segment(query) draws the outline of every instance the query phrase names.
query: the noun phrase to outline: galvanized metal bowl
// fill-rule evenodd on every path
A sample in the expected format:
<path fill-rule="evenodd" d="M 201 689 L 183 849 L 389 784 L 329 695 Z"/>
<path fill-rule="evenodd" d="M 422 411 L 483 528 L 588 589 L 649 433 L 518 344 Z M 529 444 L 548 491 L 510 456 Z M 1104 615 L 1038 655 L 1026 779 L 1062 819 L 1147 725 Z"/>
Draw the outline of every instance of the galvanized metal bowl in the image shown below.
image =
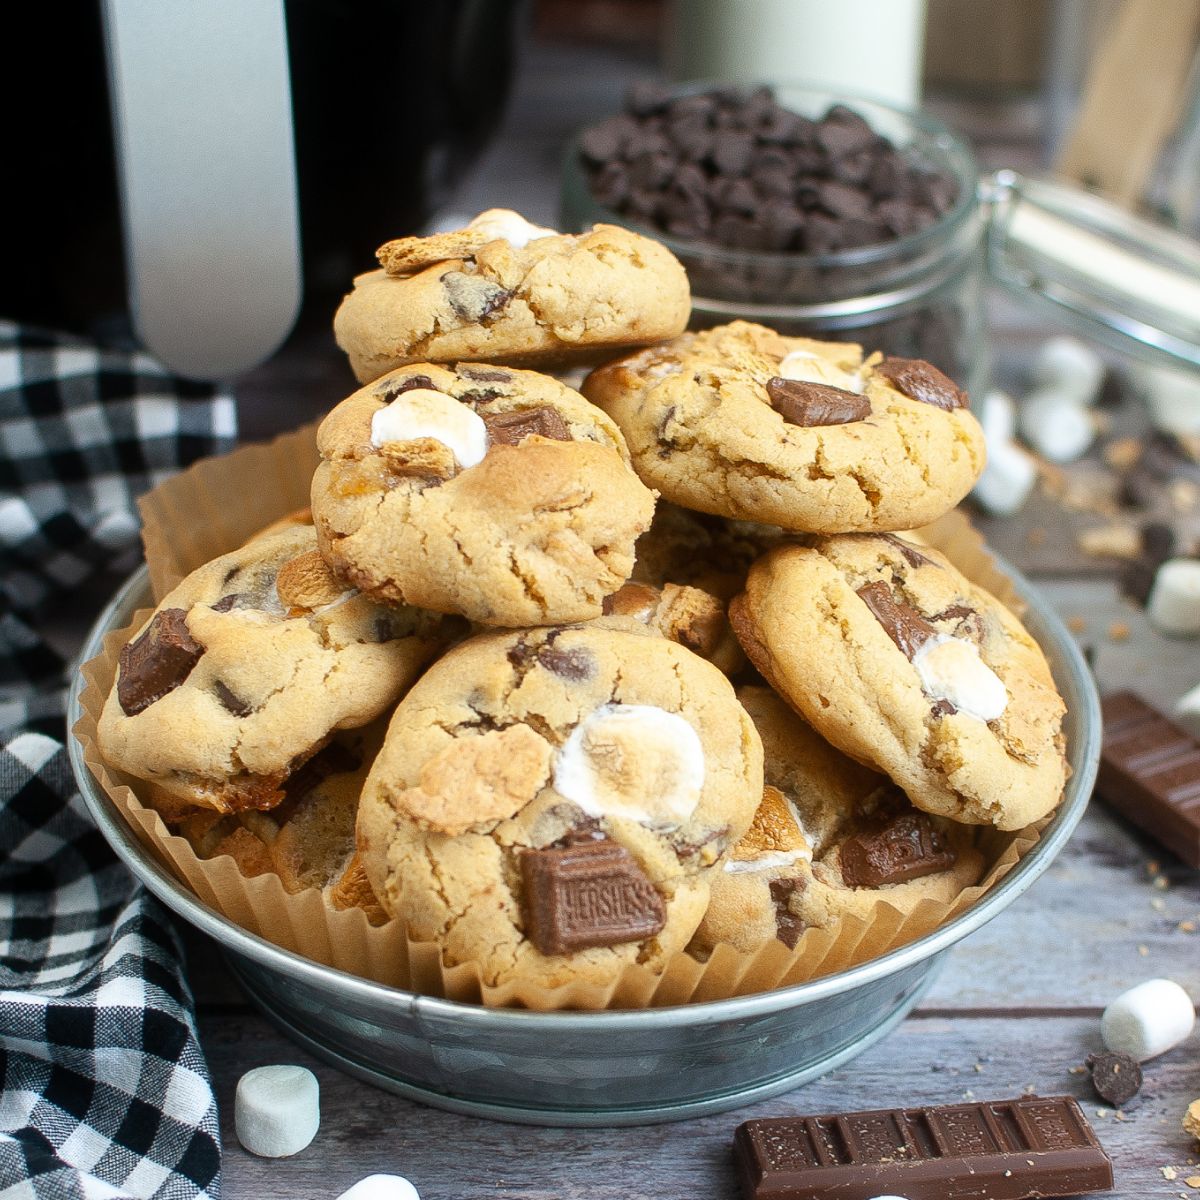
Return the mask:
<path fill-rule="evenodd" d="M 357 978 L 298 956 L 245 931 L 201 902 L 147 851 L 83 764 L 81 746 L 72 738 L 70 755 L 79 786 L 99 828 L 133 873 L 169 908 L 222 945 L 234 975 L 267 1016 L 300 1045 L 352 1075 L 415 1100 L 466 1114 L 532 1124 L 606 1126 L 659 1122 L 722 1111 L 789 1090 L 837 1067 L 875 1043 L 906 1015 L 928 987 L 949 948 L 1005 909 L 1049 867 L 1083 814 L 1097 771 L 1102 723 L 1095 685 L 1072 637 L 1027 581 L 1001 564 L 1028 605 L 1026 623 L 1045 651 L 1068 706 L 1068 755 L 1073 771 L 1063 801 L 1038 843 L 1001 882 L 966 912 L 915 943 L 848 971 L 789 988 L 730 1000 L 642 1011 L 585 1013 L 496 1010 L 413 994 Z M 134 575 L 99 618 L 82 653 L 84 662 L 98 652 L 104 634 L 128 624 L 134 610 L 151 602 L 145 570 Z M 77 676 L 69 698 L 69 724 L 79 719 L 81 681 Z"/>

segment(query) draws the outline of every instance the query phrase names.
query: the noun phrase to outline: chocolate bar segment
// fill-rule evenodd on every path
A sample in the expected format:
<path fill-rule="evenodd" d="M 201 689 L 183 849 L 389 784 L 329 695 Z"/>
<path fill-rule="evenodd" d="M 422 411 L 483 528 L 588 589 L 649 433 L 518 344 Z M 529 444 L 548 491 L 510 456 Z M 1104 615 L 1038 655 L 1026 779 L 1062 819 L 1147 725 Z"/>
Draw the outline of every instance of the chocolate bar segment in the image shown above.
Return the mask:
<path fill-rule="evenodd" d="M 801 427 L 821 427 L 858 422 L 871 415 L 870 402 L 863 396 L 843 389 L 814 382 L 793 380 L 781 377 L 772 377 L 766 385 L 771 405 L 787 423 Z"/>
<path fill-rule="evenodd" d="M 492 443 L 517 445 L 527 437 L 536 434 L 548 439 L 563 441 L 572 440 L 567 426 L 560 413 L 551 406 L 540 406 L 532 409 L 516 410 L 500 414 L 484 414 L 483 419 Z"/>
<path fill-rule="evenodd" d="M 908 1200 L 1027 1200 L 1037 1197 L 1064 1197 L 1113 1188 L 1112 1165 L 1073 1098 L 1030 1096 L 1014 1100 L 807 1117 L 750 1120 L 737 1128 L 734 1139 L 734 1151 L 744 1200 L 866 1200 L 886 1194 L 902 1195 Z"/>
<path fill-rule="evenodd" d="M 885 816 L 871 823 L 869 827 L 847 839 L 841 848 L 840 858 L 843 880 L 849 887 L 876 887 L 899 883 L 943 871 L 954 865 L 956 855 L 926 813 L 908 812 L 889 817 Z"/>
<path fill-rule="evenodd" d="M 1134 693 L 1125 691 L 1106 696 L 1102 702 L 1104 737 L 1096 792 L 1104 801 L 1191 866 L 1200 869 L 1200 742 Z"/>
<path fill-rule="evenodd" d="M 661 931 L 666 921 L 663 899 L 628 850 L 607 838 L 524 852 L 521 857 L 527 934 L 543 955 L 565 954 L 589 948 L 640 941 Z"/>
<path fill-rule="evenodd" d="M 118 700 L 125 715 L 137 715 L 182 684 L 204 652 L 204 648 L 191 637 L 186 620 L 187 610 L 172 608 L 159 611 L 141 636 L 123 647 L 119 656 Z"/>
<path fill-rule="evenodd" d="M 919 648 L 927 641 L 937 636 L 937 630 L 912 607 L 897 598 L 889 585 L 882 581 L 876 581 L 858 589 L 857 594 L 864 602 L 895 644 L 911 661 Z"/>
<path fill-rule="evenodd" d="M 949 411 L 967 406 L 967 395 L 943 373 L 925 360 L 887 357 L 875 367 L 876 372 L 886 378 L 898 390 L 911 399 Z"/>

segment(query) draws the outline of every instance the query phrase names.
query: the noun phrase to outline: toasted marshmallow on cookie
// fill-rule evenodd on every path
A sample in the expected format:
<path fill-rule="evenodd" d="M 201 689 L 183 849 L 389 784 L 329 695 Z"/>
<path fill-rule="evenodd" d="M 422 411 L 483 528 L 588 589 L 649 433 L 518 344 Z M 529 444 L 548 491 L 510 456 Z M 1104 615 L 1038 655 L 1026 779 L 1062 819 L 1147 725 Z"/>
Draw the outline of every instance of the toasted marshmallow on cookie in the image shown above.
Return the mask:
<path fill-rule="evenodd" d="M 474 411 L 447 394 L 426 388 L 415 388 L 404 392 L 372 415 L 371 423 L 371 442 L 374 447 L 380 448 L 388 444 L 431 438 L 449 447 L 461 469 L 477 465 L 486 455 L 489 443 L 487 428 L 482 418 Z"/>
<path fill-rule="evenodd" d="M 531 223 L 518 213 L 510 209 L 495 208 L 484 211 L 469 222 L 466 228 L 494 238 L 506 241 L 515 248 L 522 248 L 530 242 L 541 238 L 559 236 L 558 231 Z"/>
<path fill-rule="evenodd" d="M 625 817 L 652 828 L 674 828 L 687 819 L 696 808 L 704 783 L 704 753 L 699 736 L 685 718 L 650 705 L 605 704 L 588 716 L 574 729 L 557 754 L 553 783 L 555 790 L 591 817 Z"/>

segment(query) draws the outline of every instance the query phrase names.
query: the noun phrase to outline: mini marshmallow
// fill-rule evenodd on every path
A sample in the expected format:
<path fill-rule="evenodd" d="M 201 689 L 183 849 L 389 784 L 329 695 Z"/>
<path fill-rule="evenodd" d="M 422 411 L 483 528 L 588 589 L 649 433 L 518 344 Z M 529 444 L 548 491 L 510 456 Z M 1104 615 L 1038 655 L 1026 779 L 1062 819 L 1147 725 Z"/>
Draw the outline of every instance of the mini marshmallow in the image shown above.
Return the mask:
<path fill-rule="evenodd" d="M 687 819 L 699 802 L 705 771 L 703 748 L 697 732 L 683 717 L 654 706 L 606 704 L 594 711 L 576 727 L 558 752 L 552 786 L 565 798 L 578 805 L 589 817 L 625 817 L 652 828 L 674 828 Z"/>
<path fill-rule="evenodd" d="M 1188 995 L 1180 985 L 1168 979 L 1150 979 L 1119 995 L 1104 1011 L 1101 1022 L 1101 1036 L 1108 1050 L 1126 1053 L 1141 1062 L 1161 1055 L 1188 1037 L 1195 1023 L 1195 1009 Z"/>
<path fill-rule="evenodd" d="M 793 380 L 818 383 L 861 394 L 863 390 L 863 382 L 860 372 L 848 373 L 828 360 L 809 351 L 800 349 L 792 351 L 781 360 L 778 370 L 779 377 Z"/>
<path fill-rule="evenodd" d="M 1200 685 L 1197 685 L 1183 696 L 1176 704 L 1173 711 L 1173 716 L 1177 723 L 1190 732 L 1193 736 L 1200 737 Z"/>
<path fill-rule="evenodd" d="M 1158 430 L 1176 436 L 1191 436 L 1200 434 L 1200 374 L 1152 364 L 1136 364 L 1131 371 L 1136 387 L 1143 395 L 1153 424 Z"/>
<path fill-rule="evenodd" d="M 507 242 L 515 248 L 523 248 L 531 241 L 546 237 L 558 236 L 558 232 L 553 229 L 534 225 L 512 209 L 488 209 L 481 213 L 468 224 L 467 228 Z"/>
<path fill-rule="evenodd" d="M 930 698 L 948 700 L 961 712 L 985 722 L 999 717 L 1007 707 L 1008 693 L 1002 681 L 981 658 L 974 644 L 959 638 L 940 634 L 923 643 L 913 656 L 912 662 L 920 677 L 923 689 Z"/>
<path fill-rule="evenodd" d="M 1074 338 L 1064 336 L 1052 338 L 1042 344 L 1033 364 L 1032 375 L 1034 382 L 1041 387 L 1050 387 L 1084 405 L 1092 405 L 1098 396 L 1106 371 L 1105 364 L 1099 355 L 1087 345 Z"/>
<path fill-rule="evenodd" d="M 339 1196 L 336 1200 L 419 1200 L 418 1192 L 411 1182 L 399 1175 L 374 1174 L 360 1180 Z"/>
<path fill-rule="evenodd" d="M 1021 509 L 1034 489 L 1037 477 L 1037 464 L 1029 454 L 1011 442 L 1001 442 L 993 446 L 989 440 L 986 467 L 972 490 L 972 497 L 988 512 L 1000 516 L 1012 515 Z"/>
<path fill-rule="evenodd" d="M 1148 617 L 1161 632 L 1176 635 L 1200 635 L 1200 559 L 1172 559 L 1163 563 L 1156 572 L 1147 604 Z"/>
<path fill-rule="evenodd" d="M 260 1156 L 274 1158 L 294 1155 L 309 1145 L 320 1127 L 319 1082 L 311 1071 L 297 1065 L 272 1065 L 251 1070 L 242 1076 L 237 1085 L 235 1100 L 235 1127 L 238 1140 L 247 1151 Z"/>
<path fill-rule="evenodd" d="M 472 409 L 446 394 L 426 388 L 415 388 L 403 393 L 373 414 L 371 425 L 371 444 L 378 448 L 392 442 L 404 442 L 424 438 L 432 438 L 449 447 L 460 467 L 464 469 L 478 464 L 487 453 L 489 441 L 485 423 Z"/>
<path fill-rule="evenodd" d="M 1032 393 L 1022 403 L 1019 420 L 1021 433 L 1026 442 L 1045 458 L 1056 463 L 1073 462 L 1087 452 L 1095 437 L 1095 426 L 1088 410 L 1069 395 L 1058 390 L 1046 388 Z"/>
<path fill-rule="evenodd" d="M 995 444 L 1011 442 L 1016 435 L 1017 407 L 1012 397 L 1002 391 L 994 389 L 986 393 L 979 407 L 978 416 L 985 435 L 989 452 Z"/>

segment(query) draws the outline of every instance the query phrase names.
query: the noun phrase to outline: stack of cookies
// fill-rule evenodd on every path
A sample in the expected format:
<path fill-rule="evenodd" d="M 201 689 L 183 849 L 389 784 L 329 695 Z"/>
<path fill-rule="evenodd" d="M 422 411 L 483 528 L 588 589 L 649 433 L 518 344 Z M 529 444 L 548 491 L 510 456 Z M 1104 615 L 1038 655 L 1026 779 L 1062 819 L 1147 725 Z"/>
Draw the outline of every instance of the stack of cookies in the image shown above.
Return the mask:
<path fill-rule="evenodd" d="M 690 334 L 687 279 L 659 244 L 613 226 L 565 237 L 495 209 L 458 232 L 389 243 L 341 306 L 334 327 L 362 385 L 321 423 L 310 507 L 186 576 L 123 647 L 95 737 L 106 763 L 145 782 L 138 791 L 202 858 L 230 854 L 245 875 L 276 873 L 289 891 L 321 889 L 330 908 L 356 907 L 436 950 L 445 968 L 471 963 L 485 987 L 610 986 L 632 968 L 659 974 L 683 954 L 704 960 L 721 943 L 747 953 L 888 905 L 904 913 L 927 899 L 949 904 L 983 872 L 976 829 L 1020 830 L 1056 806 L 1066 777 L 1061 703 L 1043 655 L 1014 615 L 910 530 L 942 516 L 966 494 L 983 468 L 983 436 L 960 391 L 933 366 L 739 324 Z M 596 364 L 579 392 L 547 373 Z"/>

